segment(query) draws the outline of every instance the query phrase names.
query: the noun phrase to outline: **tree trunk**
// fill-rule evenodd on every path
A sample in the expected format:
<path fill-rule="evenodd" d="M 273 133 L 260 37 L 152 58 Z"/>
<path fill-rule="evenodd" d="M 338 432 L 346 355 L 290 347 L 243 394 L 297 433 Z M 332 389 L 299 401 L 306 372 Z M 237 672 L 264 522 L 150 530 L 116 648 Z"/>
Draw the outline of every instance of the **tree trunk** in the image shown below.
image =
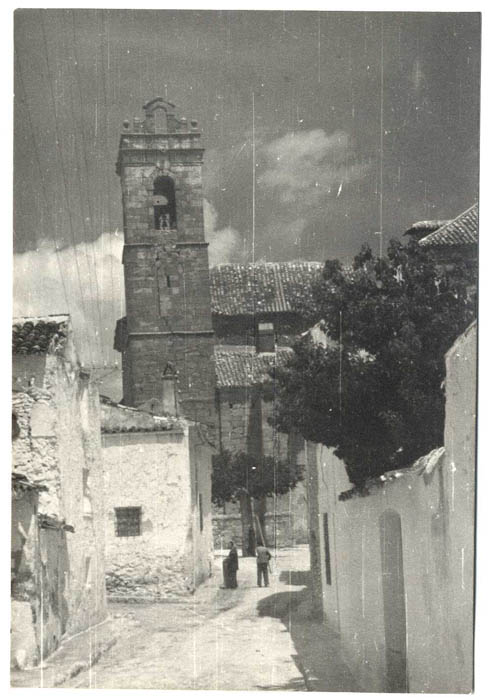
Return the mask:
<path fill-rule="evenodd" d="M 242 554 L 244 557 L 249 556 L 255 556 L 256 536 L 254 526 L 254 518 L 252 504 L 252 500 L 248 493 L 242 491 L 239 498 L 240 502 L 240 506 L 242 530 Z"/>

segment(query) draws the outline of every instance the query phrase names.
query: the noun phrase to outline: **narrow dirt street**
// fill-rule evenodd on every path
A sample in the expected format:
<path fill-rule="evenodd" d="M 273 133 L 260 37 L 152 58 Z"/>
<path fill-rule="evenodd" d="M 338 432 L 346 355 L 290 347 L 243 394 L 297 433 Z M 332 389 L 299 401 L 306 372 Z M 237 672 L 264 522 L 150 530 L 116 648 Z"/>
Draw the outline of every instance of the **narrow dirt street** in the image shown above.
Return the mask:
<path fill-rule="evenodd" d="M 240 559 L 237 590 L 221 589 L 221 557 L 216 557 L 214 577 L 198 590 L 192 598 L 184 602 L 152 605 L 113 605 L 110 613 L 120 621 L 120 639 L 90 671 L 85 671 L 66 683 L 63 687 L 102 688 L 243 690 L 307 690 L 294 642 L 284 620 L 296 602 L 296 597 L 304 588 L 303 576 L 309 568 L 308 547 L 298 547 L 292 550 L 280 551 L 274 561 L 269 588 L 258 588 L 256 584 L 256 565 L 254 559 Z"/>

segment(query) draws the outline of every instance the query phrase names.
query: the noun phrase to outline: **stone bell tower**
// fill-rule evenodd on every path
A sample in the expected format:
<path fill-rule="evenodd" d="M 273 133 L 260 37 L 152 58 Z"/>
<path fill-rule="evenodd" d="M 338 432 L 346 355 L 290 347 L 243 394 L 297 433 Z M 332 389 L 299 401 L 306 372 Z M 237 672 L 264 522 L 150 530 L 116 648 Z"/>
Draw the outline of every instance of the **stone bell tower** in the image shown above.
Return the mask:
<path fill-rule="evenodd" d="M 126 121 L 121 136 L 116 170 L 121 180 L 124 227 L 124 246 L 123 259 L 125 282 L 126 318 L 118 320 L 114 347 L 122 353 L 124 401 L 127 405 L 137 406 L 155 399 L 165 406 L 175 404 L 180 415 L 213 425 L 215 387 L 214 342 L 211 318 L 208 253 L 204 235 L 202 181 L 203 152 L 197 122 L 175 117 L 175 106 L 159 97 L 144 105 L 144 119 L 134 119 L 132 126 Z M 169 392 L 174 395 L 175 400 L 165 395 Z M 174 375 L 173 386 L 169 380 Z"/>

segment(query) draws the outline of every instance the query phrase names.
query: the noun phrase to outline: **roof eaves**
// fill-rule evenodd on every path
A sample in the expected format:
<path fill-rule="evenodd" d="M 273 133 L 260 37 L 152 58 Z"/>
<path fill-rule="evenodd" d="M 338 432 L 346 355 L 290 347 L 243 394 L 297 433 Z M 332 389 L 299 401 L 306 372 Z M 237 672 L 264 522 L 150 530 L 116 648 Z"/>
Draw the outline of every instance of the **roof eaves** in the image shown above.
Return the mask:
<path fill-rule="evenodd" d="M 472 244 L 476 244 L 478 239 L 478 230 L 479 226 L 478 219 L 478 203 L 475 203 L 452 220 L 448 221 L 442 226 L 419 240 L 419 245 L 423 247 L 434 246 L 448 246 Z M 455 229 L 463 219 L 466 219 L 465 230 L 460 232 Z M 476 216 L 476 225 L 472 226 L 469 225 L 469 219 L 470 215 Z"/>

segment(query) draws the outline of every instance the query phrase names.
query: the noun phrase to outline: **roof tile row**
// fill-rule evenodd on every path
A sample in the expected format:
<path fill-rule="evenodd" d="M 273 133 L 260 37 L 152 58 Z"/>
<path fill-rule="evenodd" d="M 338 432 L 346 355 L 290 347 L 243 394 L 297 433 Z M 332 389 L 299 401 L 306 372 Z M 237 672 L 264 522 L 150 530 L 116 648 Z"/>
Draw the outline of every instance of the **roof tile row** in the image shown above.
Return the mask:
<path fill-rule="evenodd" d="M 295 261 L 297 262 L 275 262 L 240 264 L 222 264 L 210 269 L 210 278 L 212 313 L 222 315 L 242 315 L 298 311 L 311 300 L 312 284 L 323 267 L 323 263 L 317 262 Z"/>
<path fill-rule="evenodd" d="M 215 346 L 215 356 L 217 387 L 222 388 L 237 388 L 250 387 L 264 381 L 270 368 L 284 364 L 293 354 L 293 349 L 285 347 L 278 347 L 275 353 L 256 353 L 254 346 Z"/>
<path fill-rule="evenodd" d="M 44 354 L 48 352 L 51 341 L 57 336 L 61 340 L 65 338 L 67 334 L 67 327 L 69 318 L 66 314 L 62 316 L 55 316 L 24 318 L 14 319 L 12 326 L 12 350 L 13 354 Z"/>
<path fill-rule="evenodd" d="M 454 219 L 446 223 L 436 230 L 428 235 L 420 239 L 419 245 L 426 247 L 439 246 L 453 246 L 471 244 L 476 244 L 478 241 L 479 217 L 479 208 L 477 203 Z"/>

